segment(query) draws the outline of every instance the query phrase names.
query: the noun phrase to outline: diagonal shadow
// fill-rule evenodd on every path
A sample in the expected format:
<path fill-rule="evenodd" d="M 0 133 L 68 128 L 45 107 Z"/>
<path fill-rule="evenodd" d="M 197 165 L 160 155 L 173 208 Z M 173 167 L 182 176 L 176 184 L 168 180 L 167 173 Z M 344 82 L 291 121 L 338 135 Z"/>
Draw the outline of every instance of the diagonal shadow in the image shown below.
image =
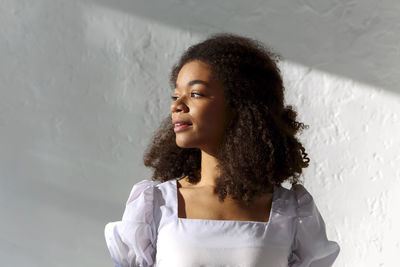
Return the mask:
<path fill-rule="evenodd" d="M 334 0 L 274 0 L 270 1 L 252 0 L 248 1 L 234 0 L 213 1 L 209 0 L 198 1 L 168 0 L 159 1 L 151 0 L 116 0 L 112 1 L 104 0 L 85 0 L 94 4 L 100 4 L 109 8 L 196 33 L 206 36 L 210 33 L 223 31 L 232 32 L 255 38 L 269 45 L 285 59 L 307 66 L 352 79 L 378 88 L 400 93 L 400 35 L 400 2 L 396 0 L 374 1 Z"/>

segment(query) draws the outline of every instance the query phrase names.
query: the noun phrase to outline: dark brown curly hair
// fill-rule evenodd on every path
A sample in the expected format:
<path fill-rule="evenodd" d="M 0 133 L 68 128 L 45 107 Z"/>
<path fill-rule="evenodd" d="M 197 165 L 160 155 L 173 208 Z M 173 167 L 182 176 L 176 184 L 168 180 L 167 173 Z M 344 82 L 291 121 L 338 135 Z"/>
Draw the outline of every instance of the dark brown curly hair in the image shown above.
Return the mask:
<path fill-rule="evenodd" d="M 297 132 L 301 131 L 309 126 L 296 121 L 297 113 L 291 105 L 284 106 L 284 88 L 282 78 L 277 64 L 280 59 L 279 55 L 256 40 L 230 33 L 218 33 L 212 35 L 207 39 L 197 44 L 190 46 L 172 68 L 170 75 L 170 85 L 174 90 L 179 71 L 185 64 L 194 60 L 199 60 L 211 66 L 212 77 L 221 83 L 224 88 L 224 92 L 229 108 L 236 111 L 234 116 L 228 124 L 216 156 L 219 161 L 220 176 L 217 180 L 214 192 L 219 195 L 219 201 L 223 201 L 228 194 L 235 200 L 243 200 L 248 206 L 254 196 L 270 190 L 273 185 L 281 185 L 285 180 L 289 180 L 292 185 L 298 183 L 303 168 L 308 167 L 309 159 L 304 147 L 295 136 Z M 199 173 L 201 166 L 201 150 L 197 148 L 181 148 L 176 145 L 174 127 L 169 114 L 163 121 L 153 136 L 150 144 L 146 149 L 143 159 L 145 166 L 154 168 L 152 180 L 164 182 L 169 180 L 187 176 L 190 183 L 195 184 L 201 180 Z"/>

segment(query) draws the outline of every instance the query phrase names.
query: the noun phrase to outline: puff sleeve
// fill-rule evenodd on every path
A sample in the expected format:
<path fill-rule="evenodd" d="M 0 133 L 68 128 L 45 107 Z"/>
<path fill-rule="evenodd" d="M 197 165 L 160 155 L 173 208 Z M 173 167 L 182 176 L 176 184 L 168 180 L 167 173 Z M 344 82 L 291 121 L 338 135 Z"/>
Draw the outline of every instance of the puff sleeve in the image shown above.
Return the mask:
<path fill-rule="evenodd" d="M 154 187 L 156 182 L 147 180 L 142 180 L 134 185 L 129 195 L 121 221 L 109 222 L 105 227 L 104 232 L 106 243 L 112 259 L 117 267 L 146 267 L 154 265 L 156 250 L 156 227 L 154 222 L 153 211 Z"/>
<path fill-rule="evenodd" d="M 297 215 L 295 222 L 296 231 L 291 253 L 289 259 L 289 267 L 331 267 L 340 252 L 340 246 L 335 242 L 327 239 L 325 224 L 323 219 L 310 193 L 300 184 L 297 184 L 292 186 L 291 190 L 294 191 L 297 201 Z"/>

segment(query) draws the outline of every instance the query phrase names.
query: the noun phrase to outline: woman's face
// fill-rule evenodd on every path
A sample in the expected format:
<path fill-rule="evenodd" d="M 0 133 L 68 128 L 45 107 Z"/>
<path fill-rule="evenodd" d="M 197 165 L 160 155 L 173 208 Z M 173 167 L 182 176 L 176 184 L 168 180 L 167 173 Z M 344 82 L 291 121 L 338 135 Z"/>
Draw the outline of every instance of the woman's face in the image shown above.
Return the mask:
<path fill-rule="evenodd" d="M 173 97 L 175 99 L 171 105 L 171 110 L 172 124 L 176 121 L 185 121 L 192 124 L 180 129 L 175 125 L 176 142 L 177 146 L 184 148 L 198 148 L 209 153 L 213 153 L 218 146 L 225 130 L 226 124 L 230 116 L 229 110 L 226 106 L 224 99 L 224 93 L 222 85 L 218 82 L 212 79 L 211 70 L 207 64 L 199 60 L 195 60 L 185 64 L 181 69 L 178 75 Z"/>

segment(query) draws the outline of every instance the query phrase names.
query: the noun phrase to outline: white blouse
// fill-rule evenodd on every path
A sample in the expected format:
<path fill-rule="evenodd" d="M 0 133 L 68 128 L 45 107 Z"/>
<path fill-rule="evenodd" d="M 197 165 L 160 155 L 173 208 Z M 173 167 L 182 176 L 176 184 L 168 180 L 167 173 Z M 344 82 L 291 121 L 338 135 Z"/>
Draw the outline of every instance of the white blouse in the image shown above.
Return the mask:
<path fill-rule="evenodd" d="M 163 267 L 197 267 L 201 266 L 212 267 L 222 266 L 259 267 L 331 267 L 338 255 L 341 247 L 335 242 L 327 239 L 325 224 L 309 192 L 300 184 L 294 186 L 289 190 L 281 186 L 274 185 L 272 205 L 268 222 L 220 220 L 178 218 L 178 196 L 177 181 L 173 179 L 162 183 L 146 180 L 142 180 L 134 185 L 129 196 L 121 221 L 111 222 L 106 225 L 104 233 L 108 249 L 116 267 L 146 267 L 150 266 Z"/>

